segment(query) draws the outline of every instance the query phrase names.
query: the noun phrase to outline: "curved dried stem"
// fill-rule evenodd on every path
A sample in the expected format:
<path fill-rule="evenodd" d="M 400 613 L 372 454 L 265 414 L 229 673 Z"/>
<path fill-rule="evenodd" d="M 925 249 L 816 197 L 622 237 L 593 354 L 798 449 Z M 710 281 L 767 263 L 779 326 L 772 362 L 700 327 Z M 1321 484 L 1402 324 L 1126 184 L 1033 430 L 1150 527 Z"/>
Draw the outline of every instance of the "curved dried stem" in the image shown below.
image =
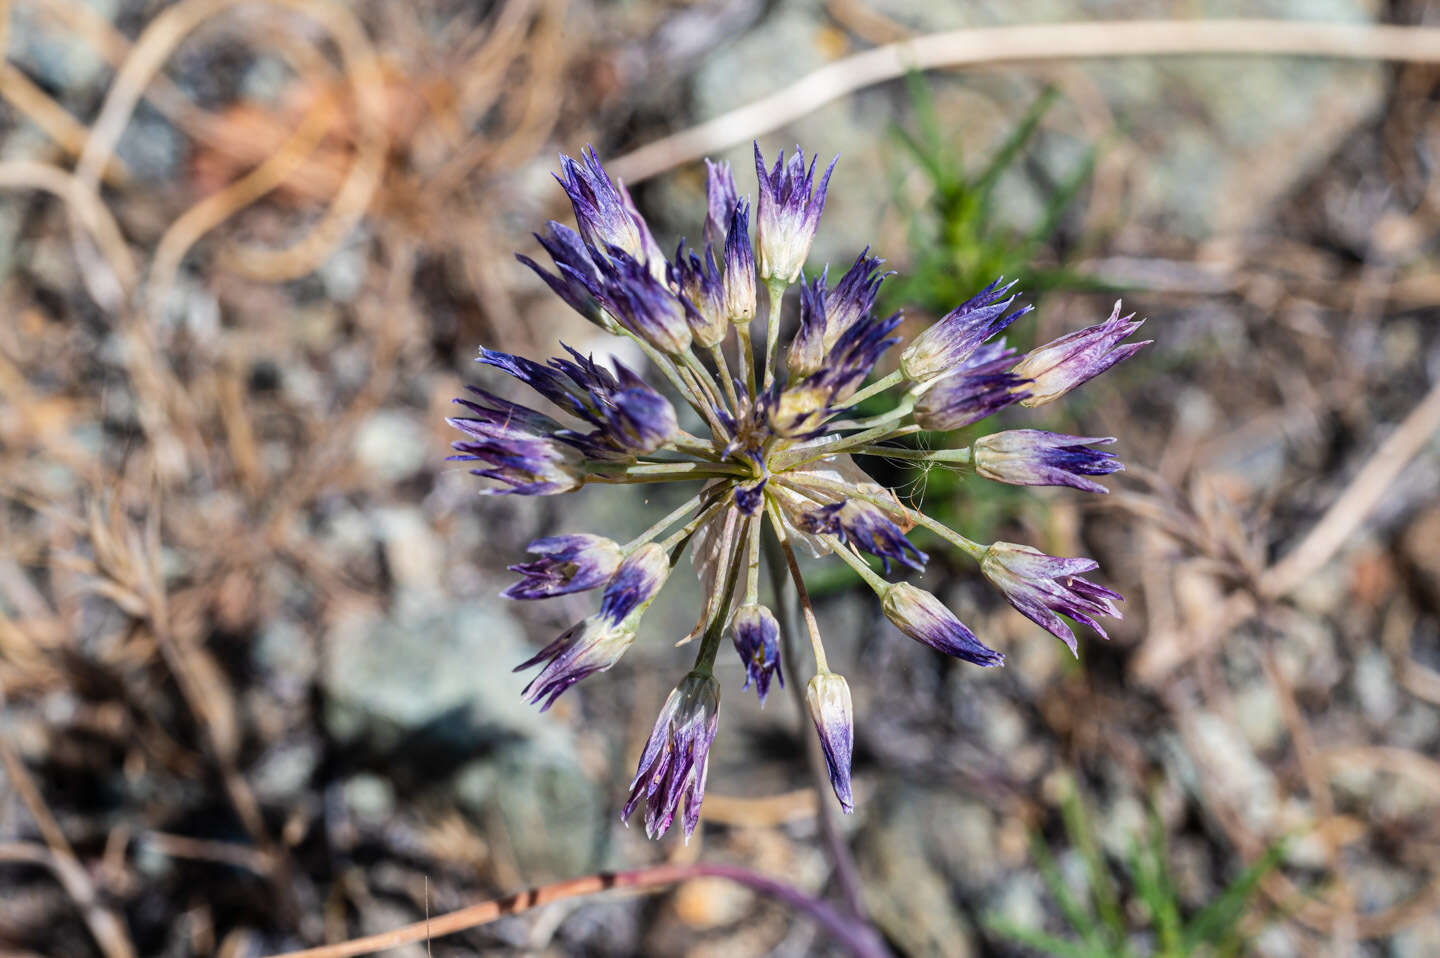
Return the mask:
<path fill-rule="evenodd" d="M 813 920 L 855 958 L 885 958 L 889 954 L 872 929 L 836 912 L 831 906 L 775 879 L 735 866 L 717 864 L 661 865 L 634 870 L 602 873 L 546 885 L 408 925 L 394 931 L 307 950 L 286 953 L 272 958 L 348 958 L 452 934 L 549 903 L 616 889 L 646 890 L 700 877 L 717 877 L 736 882 L 780 900 Z"/>
<path fill-rule="evenodd" d="M 1218 19 L 1210 20 L 1149 20 L 1074 22 L 955 30 L 903 40 L 836 60 L 768 96 L 630 152 L 607 164 L 612 173 L 633 184 L 689 161 L 783 127 L 846 95 L 915 71 L 991 64 L 1142 56 L 1228 54 L 1324 57 L 1343 59 L 1429 63 L 1440 62 L 1440 28 L 1365 24 L 1334 24 L 1266 19 Z"/>

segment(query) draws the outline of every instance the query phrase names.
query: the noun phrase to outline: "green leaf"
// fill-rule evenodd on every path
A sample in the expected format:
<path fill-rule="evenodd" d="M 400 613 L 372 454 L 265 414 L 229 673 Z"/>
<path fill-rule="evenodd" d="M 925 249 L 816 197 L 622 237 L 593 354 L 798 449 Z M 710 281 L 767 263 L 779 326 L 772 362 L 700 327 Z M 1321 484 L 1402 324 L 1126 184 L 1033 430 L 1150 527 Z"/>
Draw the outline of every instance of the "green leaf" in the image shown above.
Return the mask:
<path fill-rule="evenodd" d="M 1261 880 L 1279 864 L 1283 857 L 1283 842 L 1277 842 L 1268 848 L 1264 854 L 1247 868 L 1215 899 L 1193 917 L 1185 929 L 1184 941 L 1187 951 L 1193 952 L 1202 945 L 1217 946 L 1234 932 Z"/>
<path fill-rule="evenodd" d="M 1028 948 L 1059 958 L 1112 958 L 1112 954 L 1103 948 L 1063 939 L 1039 930 L 1024 928 L 1004 918 L 992 915 L 984 918 L 984 925 L 991 933 Z"/>
<path fill-rule="evenodd" d="M 1058 97 L 1057 90 L 1052 86 L 1047 86 L 1030 106 L 1017 125 L 992 155 L 984 168 L 971 183 L 972 191 L 983 197 L 988 197 L 1005 171 L 1014 163 L 1020 152 L 1034 135 L 1040 122 Z"/>
<path fill-rule="evenodd" d="M 1122 912 L 1118 895 L 1108 868 L 1097 845 L 1077 788 L 1072 784 L 1061 802 L 1062 818 L 1071 843 L 1080 851 L 1086 862 L 1090 876 L 1092 892 L 1101 920 L 1120 941 L 1124 940 L 1128 929 Z"/>

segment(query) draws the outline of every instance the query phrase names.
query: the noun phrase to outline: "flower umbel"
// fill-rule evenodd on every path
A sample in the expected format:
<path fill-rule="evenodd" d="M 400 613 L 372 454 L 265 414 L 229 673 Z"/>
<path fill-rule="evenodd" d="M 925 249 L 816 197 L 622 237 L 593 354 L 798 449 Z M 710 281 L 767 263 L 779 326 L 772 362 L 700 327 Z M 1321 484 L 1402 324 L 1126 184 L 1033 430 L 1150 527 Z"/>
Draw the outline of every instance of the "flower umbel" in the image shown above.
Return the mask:
<path fill-rule="evenodd" d="M 1061 615 L 1106 635 L 1096 619 L 1118 616 L 1119 595 L 1082 577 L 1096 562 L 1046 556 L 1024 545 L 976 543 L 909 505 L 865 471 L 860 457 L 900 458 L 1014 485 L 1061 485 L 1103 493 L 1093 478 L 1121 470 L 1117 457 L 1096 447 L 1114 441 L 1024 429 L 994 432 L 952 449 L 923 448 L 907 439 L 924 430 L 959 430 L 1008 407 L 1052 402 L 1145 345 L 1123 342 L 1140 324 L 1120 314 L 1021 356 L 996 336 L 1028 312 L 1011 283 L 997 281 L 923 331 L 898 357 L 898 369 L 865 384 L 897 338 L 901 317 L 874 314 L 883 263 L 865 248 L 832 288 L 827 270 L 802 276 L 824 205 L 833 162 L 820 175 L 799 150 L 767 169 L 756 145 L 756 204 L 740 194 L 727 165 L 709 164 L 702 245 L 667 260 L 622 183 L 610 177 L 594 153 L 562 158 L 559 180 L 574 208 L 577 230 L 552 222 L 537 239 L 555 267 L 552 272 L 521 256 L 563 301 L 605 331 L 630 341 L 664 380 L 663 391 L 631 369 L 571 350 L 544 363 L 482 348 L 478 360 L 526 384 L 550 405 L 545 412 L 472 386 L 451 424 L 462 433 L 453 456 L 493 483 L 482 492 L 551 496 L 595 484 L 692 484 L 692 495 L 627 544 L 584 533 L 537 538 L 506 597 L 534 600 L 602 588 L 598 611 L 572 626 L 519 668 L 540 667 L 524 694 L 544 710 L 584 677 L 612 668 L 636 639 L 641 620 L 681 554 L 689 550 L 703 589 L 694 666 L 665 702 L 639 763 L 624 815 L 644 804 L 647 834 L 658 838 L 678 816 L 687 839 L 699 822 L 709 748 L 718 726 L 717 656 L 727 634 L 762 704 L 781 672 L 782 628 L 758 595 L 762 542 L 781 579 L 790 575 L 799 594 L 815 670 L 804 693 L 837 798 L 846 812 L 852 809 L 853 708 L 847 681 L 829 668 L 792 543 L 844 561 L 875 591 L 885 615 L 902 633 L 939 652 L 985 667 L 1005 661 L 931 593 L 889 575 L 924 572 L 929 556 L 909 539 L 916 526 L 969 555 L 1016 609 L 1075 649 L 1075 635 Z M 787 346 L 781 334 L 781 304 L 798 281 L 800 324 Z M 898 390 L 889 411 L 857 419 L 856 405 Z M 758 313 L 767 325 L 764 338 L 752 344 L 749 326 Z"/>

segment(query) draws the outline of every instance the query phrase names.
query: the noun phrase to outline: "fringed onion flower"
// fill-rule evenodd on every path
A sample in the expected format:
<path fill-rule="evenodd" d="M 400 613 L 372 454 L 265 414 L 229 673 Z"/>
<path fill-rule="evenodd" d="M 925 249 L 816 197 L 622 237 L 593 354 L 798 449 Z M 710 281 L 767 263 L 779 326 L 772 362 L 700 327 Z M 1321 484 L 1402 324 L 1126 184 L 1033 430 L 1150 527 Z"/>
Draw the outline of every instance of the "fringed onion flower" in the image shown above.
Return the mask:
<path fill-rule="evenodd" d="M 1029 311 L 1000 279 L 920 333 L 900 354 L 896 370 L 867 382 L 897 337 L 901 316 L 879 317 L 873 308 L 885 274 L 866 248 L 832 287 L 825 269 L 806 281 L 801 274 L 823 210 L 832 162 L 819 178 L 799 150 L 767 170 L 756 147 L 757 202 L 739 194 L 727 165 L 709 164 L 703 247 L 666 260 L 623 185 L 609 176 L 594 153 L 562 160 L 559 181 L 572 203 L 578 230 L 552 222 L 538 239 L 554 272 L 520 256 L 567 305 L 605 331 L 632 341 L 663 380 L 664 391 L 621 363 L 607 364 L 573 350 L 543 363 L 483 348 L 478 360 L 522 382 L 548 404 L 543 411 L 472 386 L 451 424 L 461 431 L 453 456 L 492 482 L 488 494 L 552 495 L 595 484 L 694 483 L 693 495 L 626 544 L 581 532 L 538 539 L 528 547 L 536 558 L 510 567 L 522 577 L 504 593 L 515 599 L 539 599 L 600 588 L 599 611 L 571 627 L 519 668 L 541 667 L 524 691 L 545 709 L 581 679 L 612 667 L 635 640 L 645 611 L 687 550 L 702 585 L 703 606 L 690 639 L 698 637 L 695 664 L 666 702 L 640 760 L 624 815 L 643 806 L 647 834 L 658 837 L 678 817 L 687 838 L 699 820 L 708 751 L 718 724 L 720 689 L 714 670 L 724 637 L 730 636 L 744 680 L 764 702 L 772 679 L 783 684 L 781 621 L 760 599 L 761 543 L 777 587 L 794 580 L 815 668 L 804 694 L 840 805 L 852 810 L 853 709 L 847 681 L 830 668 L 795 556 L 795 543 L 848 564 L 875 593 L 885 615 L 905 635 L 934 650 L 985 667 L 1004 661 L 935 595 L 892 575 L 923 572 L 929 555 L 909 539 L 915 527 L 968 555 L 1016 609 L 1075 649 L 1075 636 L 1061 615 L 1105 634 L 1096 619 L 1119 616 L 1119 595 L 1080 576 L 1097 568 L 1090 559 L 1050 557 L 1022 545 L 976 543 L 908 504 L 864 471 L 866 456 L 960 469 L 997 482 L 1106 491 L 1092 479 L 1122 469 L 1116 456 L 1094 447 L 1113 441 L 1023 429 L 993 432 L 951 449 L 912 443 L 917 432 L 963 429 L 1009 406 L 1049 403 L 1145 345 L 1123 342 L 1140 324 L 1116 311 L 1108 319 L 1022 356 L 995 337 Z M 798 281 L 800 323 L 782 349 L 782 299 Z M 859 405 L 898 391 L 881 412 L 860 413 Z M 764 319 L 764 336 L 751 341 L 751 319 Z M 785 613 L 789 599 L 782 589 L 771 605 Z"/>

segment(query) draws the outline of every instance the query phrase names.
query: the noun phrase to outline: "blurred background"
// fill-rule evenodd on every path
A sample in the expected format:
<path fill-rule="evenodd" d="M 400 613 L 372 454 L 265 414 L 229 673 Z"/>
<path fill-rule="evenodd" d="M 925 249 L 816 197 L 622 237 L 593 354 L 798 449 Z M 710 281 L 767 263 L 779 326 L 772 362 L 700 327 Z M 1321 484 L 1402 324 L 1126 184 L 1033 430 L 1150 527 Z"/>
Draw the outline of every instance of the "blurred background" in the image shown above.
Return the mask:
<path fill-rule="evenodd" d="M 1420 26 L 1437 12 L 1420 0 L 1109 0 L 944 4 L 912 0 L 453 0 L 245 3 L 204 0 L 16 0 L 0 4 L 0 702 L 0 951 L 9 956 L 255 955 L 377 932 L 534 884 L 666 860 L 737 862 L 824 894 L 830 886 L 796 711 L 784 692 L 760 710 L 722 654 L 726 702 L 696 839 L 653 843 L 617 820 L 636 757 L 664 695 L 689 662 L 670 640 L 689 631 L 699 590 L 677 573 L 626 659 L 541 715 L 522 701 L 512 666 L 591 609 L 588 596 L 517 605 L 497 598 L 528 540 L 552 532 L 593 531 L 628 539 L 674 503 L 669 492 L 609 488 L 549 499 L 487 498 L 447 454 L 446 409 L 465 383 L 497 383 L 471 361 L 481 344 L 533 357 L 611 347 L 511 257 L 550 216 L 568 222 L 555 156 L 592 144 L 631 184 L 663 247 L 700 232 L 705 167 L 683 148 L 637 163 L 623 154 L 777 91 L 839 57 L 937 30 L 1062 20 L 1260 16 Z M 988 672 L 942 658 L 898 635 L 849 572 L 818 563 L 812 573 L 822 630 L 856 697 L 856 815 L 844 819 L 874 920 L 898 955 L 1353 955 L 1419 958 L 1440 954 L 1440 277 L 1440 73 L 1433 65 L 1270 57 L 1067 59 L 1063 47 L 1039 62 L 902 76 L 840 98 L 775 129 L 738 130 L 715 150 L 753 196 L 749 140 L 841 156 L 810 266 L 846 266 L 867 244 L 899 271 L 883 296 L 916 330 L 999 275 L 1016 276 L 1038 311 L 1013 331 L 1022 348 L 1101 319 L 1122 295 L 1156 345 L 1058 405 L 1001 422 L 1114 437 L 1127 468 L 1104 498 L 869 465 L 963 533 L 1094 558 L 1129 603 L 1109 643 L 1083 636 L 1078 662 L 933 541 L 925 582 L 1010 663 Z M 433 942 L 432 954 L 791 956 L 833 953 L 811 923 L 742 887 L 705 879 L 649 895 L 579 898 Z"/>

